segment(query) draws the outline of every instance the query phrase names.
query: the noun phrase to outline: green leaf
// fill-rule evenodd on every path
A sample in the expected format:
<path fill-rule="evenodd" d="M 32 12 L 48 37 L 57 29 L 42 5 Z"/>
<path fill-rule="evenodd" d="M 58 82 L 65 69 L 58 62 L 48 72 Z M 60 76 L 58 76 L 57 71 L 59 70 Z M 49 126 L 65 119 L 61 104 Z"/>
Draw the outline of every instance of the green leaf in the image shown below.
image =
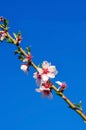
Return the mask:
<path fill-rule="evenodd" d="M 17 34 L 17 36 L 20 36 L 21 35 L 21 31 L 20 30 Z"/>
<path fill-rule="evenodd" d="M 38 67 L 41 68 L 42 68 L 42 64 L 39 64 Z"/>
<path fill-rule="evenodd" d="M 6 19 L 4 19 L 4 26 L 7 27 L 8 25 L 8 20 Z"/>
<path fill-rule="evenodd" d="M 20 54 L 19 59 L 23 61 L 24 60 L 24 56 L 22 54 L 21 56 Z"/>
<path fill-rule="evenodd" d="M 14 32 L 13 34 L 16 39 L 17 37 L 17 36 Z"/>
<path fill-rule="evenodd" d="M 6 41 L 9 43 L 13 43 L 12 39 L 8 38 Z"/>
<path fill-rule="evenodd" d="M 4 28 L 4 24 L 0 24 L 2 28 Z"/>
<path fill-rule="evenodd" d="M 74 104 L 78 110 L 79 108 L 82 112 L 82 101 L 81 101 L 77 104 Z"/>
<path fill-rule="evenodd" d="M 28 52 L 29 54 L 31 51 L 30 47 L 26 47 L 26 49 Z"/>
<path fill-rule="evenodd" d="M 15 56 L 16 54 L 20 54 L 21 52 L 19 50 L 15 50 L 14 52 Z"/>

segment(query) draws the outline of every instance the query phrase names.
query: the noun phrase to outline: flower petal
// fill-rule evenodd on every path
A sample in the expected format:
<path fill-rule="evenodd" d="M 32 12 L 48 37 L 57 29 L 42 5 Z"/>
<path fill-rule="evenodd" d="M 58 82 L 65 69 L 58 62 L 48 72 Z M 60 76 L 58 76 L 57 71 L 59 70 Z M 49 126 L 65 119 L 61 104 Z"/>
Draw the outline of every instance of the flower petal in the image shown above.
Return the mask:
<path fill-rule="evenodd" d="M 36 72 L 34 73 L 33 74 L 33 78 L 37 79 L 37 72 Z"/>
<path fill-rule="evenodd" d="M 55 78 L 55 74 L 51 73 L 49 73 L 47 74 L 49 78 Z"/>
<path fill-rule="evenodd" d="M 36 79 L 36 82 L 37 86 L 41 86 L 42 82 L 40 79 Z"/>
<path fill-rule="evenodd" d="M 42 77 L 42 81 L 44 82 L 48 81 L 49 77 L 45 74 L 44 74 L 40 77 Z"/>
<path fill-rule="evenodd" d="M 22 65 L 21 65 L 20 69 L 27 73 L 28 71 L 28 66 L 24 64 Z"/>
<path fill-rule="evenodd" d="M 48 69 L 50 72 L 55 74 L 55 75 L 59 72 L 57 71 L 55 66 L 50 66 Z"/>
<path fill-rule="evenodd" d="M 40 88 L 36 88 L 35 91 L 40 93 L 41 92 Z"/>
<path fill-rule="evenodd" d="M 60 86 L 62 86 L 62 82 L 58 81 L 55 82 Z"/>
<path fill-rule="evenodd" d="M 42 67 L 46 69 L 47 68 L 51 65 L 48 61 L 43 61 L 42 66 Z"/>
<path fill-rule="evenodd" d="M 37 69 L 40 75 L 44 72 L 43 71 L 42 69 L 38 67 Z"/>

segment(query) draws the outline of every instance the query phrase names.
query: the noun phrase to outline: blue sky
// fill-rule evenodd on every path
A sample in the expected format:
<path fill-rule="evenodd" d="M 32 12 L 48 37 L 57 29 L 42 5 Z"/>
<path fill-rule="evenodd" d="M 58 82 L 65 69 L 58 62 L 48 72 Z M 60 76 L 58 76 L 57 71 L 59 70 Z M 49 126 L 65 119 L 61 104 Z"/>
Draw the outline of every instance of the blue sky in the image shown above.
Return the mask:
<path fill-rule="evenodd" d="M 13 32 L 17 33 L 17 31 L 21 30 L 23 39 L 21 46 L 24 48 L 30 45 L 31 47 L 32 53 L 34 57 L 33 60 L 38 66 L 42 61 L 47 60 L 57 67 L 59 73 L 53 81 L 54 85 L 56 80 L 66 81 L 68 86 L 65 92 L 65 94 L 72 102 L 77 103 L 81 100 L 83 101 L 83 110 L 86 114 L 86 83 L 85 85 L 86 77 L 86 1 L 84 0 L 79 1 L 73 0 L 67 1 L 59 0 L 61 1 L 55 0 L 50 1 L 48 0 L 44 0 L 42 1 L 36 0 L 29 1 L 31 0 L 13 1 L 9 0 L 7 1 L 5 0 L 0 2 L 0 15 L 5 17 L 9 20 L 9 24 L 10 28 L 9 30 L 12 35 L 12 31 Z M 53 98 L 54 99 L 50 100 L 46 98 L 42 99 L 41 94 L 35 93 L 36 84 L 32 73 L 36 71 L 32 68 L 31 68 L 28 75 L 25 75 L 20 69 L 21 62 L 17 58 L 14 54 L 15 46 L 10 45 L 4 42 L 0 46 L 0 74 L 1 72 L 0 81 L 0 130 L 36 130 L 34 129 L 41 130 L 61 130 L 66 129 L 64 130 L 69 130 L 73 129 L 82 130 L 86 129 L 86 124 L 84 124 L 82 119 L 73 111 L 69 109 L 67 104 L 61 99 L 53 93 Z"/>

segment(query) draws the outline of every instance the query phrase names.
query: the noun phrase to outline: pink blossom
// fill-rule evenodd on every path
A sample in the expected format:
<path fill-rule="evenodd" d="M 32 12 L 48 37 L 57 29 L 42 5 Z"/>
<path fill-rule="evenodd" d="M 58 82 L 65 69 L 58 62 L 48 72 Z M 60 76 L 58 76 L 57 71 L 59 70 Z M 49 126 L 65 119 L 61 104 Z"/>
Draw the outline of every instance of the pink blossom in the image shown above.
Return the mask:
<path fill-rule="evenodd" d="M 66 89 L 67 85 L 65 82 L 56 81 L 56 83 L 60 86 L 59 89 L 60 91 L 64 91 Z"/>
<path fill-rule="evenodd" d="M 42 82 L 42 80 L 41 75 L 37 72 L 35 72 L 33 76 L 34 79 L 35 77 L 37 86 L 41 86 Z"/>
<path fill-rule="evenodd" d="M 42 94 L 43 98 L 44 97 L 48 96 L 50 100 L 52 97 L 52 92 L 47 90 L 44 90 Z"/>
<path fill-rule="evenodd" d="M 34 89 L 36 90 L 36 92 L 40 93 L 41 92 L 43 97 L 49 96 L 47 97 L 52 98 L 52 91 L 51 93 L 50 89 L 46 89 L 42 87 Z"/>
<path fill-rule="evenodd" d="M 16 39 L 17 43 L 21 43 L 22 39 L 22 36 L 20 35 L 15 37 L 17 38 Z"/>
<path fill-rule="evenodd" d="M 0 22 L 3 22 L 4 20 L 2 16 L 0 16 Z"/>
<path fill-rule="evenodd" d="M 0 31 L 0 39 L 2 42 L 7 35 L 5 31 Z"/>
<path fill-rule="evenodd" d="M 32 56 L 33 55 L 29 54 L 27 56 L 23 61 L 23 62 L 27 62 L 32 60 Z"/>
<path fill-rule="evenodd" d="M 44 83 L 38 88 L 36 88 L 36 92 L 40 92 L 39 93 L 41 92 L 43 97 L 49 96 L 47 97 L 51 98 L 52 96 L 51 88 L 49 87 L 51 87 L 51 83 L 48 81 Z"/>
<path fill-rule="evenodd" d="M 49 96 L 47 97 L 52 98 L 52 93 L 50 88 L 46 88 L 43 86 L 40 87 L 35 89 L 37 91 L 35 92 L 42 93 L 43 98 L 44 97 Z"/>
<path fill-rule="evenodd" d="M 44 83 L 43 82 L 42 86 L 47 89 L 47 88 L 51 89 L 49 88 L 53 85 L 49 82 L 51 81 L 48 81 Z"/>
<path fill-rule="evenodd" d="M 41 81 L 44 82 L 48 81 L 50 77 L 51 78 L 55 78 L 55 76 L 58 72 L 56 69 L 56 67 L 51 65 L 51 64 L 46 61 L 45 60 L 42 64 L 42 68 L 39 68 L 38 66 L 38 72 L 36 72 L 35 74 L 36 76 L 36 73 L 40 73 L 39 74 L 41 77 Z"/>

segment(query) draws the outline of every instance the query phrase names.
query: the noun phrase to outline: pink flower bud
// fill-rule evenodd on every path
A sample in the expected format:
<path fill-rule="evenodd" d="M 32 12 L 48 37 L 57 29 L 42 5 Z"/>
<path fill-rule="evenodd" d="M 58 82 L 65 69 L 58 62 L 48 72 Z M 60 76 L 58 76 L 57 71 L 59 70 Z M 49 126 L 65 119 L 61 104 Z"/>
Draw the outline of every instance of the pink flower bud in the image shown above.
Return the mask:
<path fill-rule="evenodd" d="M 22 38 L 20 34 L 19 36 L 16 37 L 17 44 L 20 43 L 21 43 Z"/>
<path fill-rule="evenodd" d="M 20 69 L 21 67 L 21 71 L 22 69 L 26 74 L 28 71 L 28 65 L 24 64 L 22 65 L 21 65 Z"/>
<path fill-rule="evenodd" d="M 29 62 L 32 58 L 32 55 L 30 54 L 29 53 L 27 57 L 26 57 Z"/>
<path fill-rule="evenodd" d="M 67 86 L 65 82 L 56 81 L 56 83 L 60 86 L 59 90 L 62 91 L 64 91 L 65 90 Z"/>
<path fill-rule="evenodd" d="M 3 22 L 4 20 L 2 16 L 0 16 L 0 22 Z"/>
<path fill-rule="evenodd" d="M 42 86 L 46 88 L 50 88 L 51 87 L 51 83 L 48 81 L 42 84 Z"/>

